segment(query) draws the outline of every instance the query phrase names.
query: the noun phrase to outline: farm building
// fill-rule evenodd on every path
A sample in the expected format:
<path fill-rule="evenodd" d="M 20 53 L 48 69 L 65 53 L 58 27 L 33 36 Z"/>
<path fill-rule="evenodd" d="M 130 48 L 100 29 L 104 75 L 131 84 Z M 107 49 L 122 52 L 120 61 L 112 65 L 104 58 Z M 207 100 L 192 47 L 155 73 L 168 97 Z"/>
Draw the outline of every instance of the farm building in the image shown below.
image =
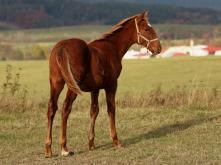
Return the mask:
<path fill-rule="evenodd" d="M 221 56 L 221 47 L 216 47 L 208 45 L 195 45 L 193 46 L 177 46 L 171 47 L 163 51 L 161 51 L 163 52 L 156 57 L 160 58 L 179 57 L 190 56 L 199 57 L 206 56 L 210 55 Z M 149 58 L 151 53 L 145 48 L 141 48 L 140 51 L 133 50 L 130 50 L 125 54 L 124 59 L 145 59 Z"/>
<path fill-rule="evenodd" d="M 149 51 L 145 48 L 141 48 L 139 51 L 133 50 L 133 49 L 126 52 L 125 56 L 124 54 L 124 59 L 142 59 L 149 58 L 150 52 L 147 52 Z"/>
<path fill-rule="evenodd" d="M 197 45 L 193 46 L 181 46 L 171 47 L 166 50 L 159 55 L 161 57 L 172 57 L 189 56 L 193 56 L 198 57 L 202 56 L 215 55 L 221 54 L 221 47 L 217 47 L 205 45 Z"/>

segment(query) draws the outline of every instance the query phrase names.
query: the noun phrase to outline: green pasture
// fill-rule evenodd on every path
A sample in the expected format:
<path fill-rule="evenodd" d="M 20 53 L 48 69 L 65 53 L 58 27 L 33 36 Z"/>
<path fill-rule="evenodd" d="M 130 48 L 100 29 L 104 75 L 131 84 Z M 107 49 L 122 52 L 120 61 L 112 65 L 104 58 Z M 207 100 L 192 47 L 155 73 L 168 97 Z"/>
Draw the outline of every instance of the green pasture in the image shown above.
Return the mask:
<path fill-rule="evenodd" d="M 190 85 L 195 84 L 199 86 L 204 86 L 211 88 L 215 87 L 220 88 L 221 84 L 221 78 L 220 73 L 221 67 L 220 63 L 221 59 L 220 57 L 214 57 L 201 57 L 200 58 L 194 57 L 181 58 L 181 57 L 176 58 L 160 59 L 136 60 L 123 60 L 122 63 L 123 67 L 121 75 L 119 79 L 118 94 L 122 94 L 129 91 L 132 92 L 138 92 L 147 91 L 155 88 L 161 86 L 165 90 L 177 87 L 178 86 Z M 5 80 L 6 73 L 5 73 L 7 65 L 11 65 L 13 74 L 20 73 L 21 78 L 20 79 L 22 85 L 27 87 L 30 92 L 34 92 L 36 96 L 40 96 L 47 97 L 49 92 L 49 88 L 48 61 L 9 61 L 7 62 L 0 62 L 0 84 L 2 84 Z M 21 68 L 21 71 L 18 69 Z"/>
<path fill-rule="evenodd" d="M 19 106 L 19 96 L 7 99 L 8 104 L 4 104 L 1 100 L 5 97 L 1 88 L 0 103 L 0 164 L 158 164 L 177 164 L 181 165 L 192 164 L 221 164 L 221 108 L 212 109 L 184 108 L 152 106 L 142 106 L 136 105 L 132 107 L 122 105 L 117 107 L 117 125 L 118 135 L 122 142 L 124 147 L 120 149 L 113 148 L 109 135 L 108 126 L 108 118 L 104 101 L 104 91 L 101 92 L 100 101 L 100 113 L 97 119 L 95 145 L 98 147 L 93 151 L 88 151 L 87 146 L 87 135 L 90 118 L 89 117 L 89 94 L 85 93 L 76 100 L 69 118 L 68 125 L 68 146 L 75 151 L 75 155 L 68 157 L 61 157 L 59 149 L 60 115 L 60 109 L 64 93 L 60 99 L 59 110 L 54 120 L 53 133 L 53 157 L 48 159 L 44 159 L 44 142 L 46 127 L 47 102 L 49 95 L 48 68 L 48 61 L 10 61 L 6 62 L 0 62 L 0 86 L 6 81 L 6 67 L 8 64 L 12 66 L 12 75 L 20 72 L 20 84 L 28 90 L 28 99 L 32 104 L 27 108 Z M 130 99 L 131 95 L 137 97 L 140 93 L 150 91 L 161 86 L 162 90 L 167 92 L 180 86 L 185 86 L 190 89 L 193 85 L 199 88 L 206 88 L 210 89 L 215 88 L 219 91 L 221 86 L 220 65 L 221 57 L 210 57 L 186 58 L 135 60 L 123 60 L 123 69 L 118 84 L 117 100 L 124 98 L 125 100 Z"/>

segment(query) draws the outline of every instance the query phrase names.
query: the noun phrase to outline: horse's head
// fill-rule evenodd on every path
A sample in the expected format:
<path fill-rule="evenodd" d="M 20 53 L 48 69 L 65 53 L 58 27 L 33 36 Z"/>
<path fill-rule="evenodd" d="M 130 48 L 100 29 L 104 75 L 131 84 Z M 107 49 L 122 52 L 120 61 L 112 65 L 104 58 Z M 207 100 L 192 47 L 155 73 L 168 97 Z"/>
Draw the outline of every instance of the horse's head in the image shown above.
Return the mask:
<path fill-rule="evenodd" d="M 149 18 L 149 14 L 147 11 L 140 14 L 135 17 L 135 24 L 136 32 L 135 36 L 137 44 L 145 46 L 148 50 L 152 52 L 152 56 L 153 56 L 160 53 L 161 51 L 161 45 L 157 35 L 155 31 L 151 25 L 148 18 Z"/>

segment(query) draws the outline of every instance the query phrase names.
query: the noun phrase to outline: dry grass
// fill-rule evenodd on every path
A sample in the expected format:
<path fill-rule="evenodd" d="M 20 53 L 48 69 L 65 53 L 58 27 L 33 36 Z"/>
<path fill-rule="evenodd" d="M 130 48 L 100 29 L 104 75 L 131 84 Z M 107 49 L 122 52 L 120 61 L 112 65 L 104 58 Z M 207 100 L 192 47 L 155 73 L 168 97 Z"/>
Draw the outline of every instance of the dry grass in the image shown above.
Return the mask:
<path fill-rule="evenodd" d="M 35 92 L 23 85 L 20 70 L 12 70 L 6 72 L 4 79 L 0 97 L 0 164 L 182 164 L 220 164 L 221 160 L 221 129 L 220 125 L 221 121 L 221 109 L 220 88 L 204 86 L 199 85 L 197 81 L 192 81 L 191 85 L 162 90 L 160 86 L 143 92 L 133 91 L 122 93 L 117 97 L 117 126 L 118 134 L 124 146 L 124 148 L 118 150 L 113 148 L 108 132 L 108 120 L 104 96 L 105 95 L 101 94 L 100 103 L 100 112 L 96 124 L 96 137 L 95 141 L 97 149 L 89 153 L 87 147 L 87 135 L 89 123 L 89 109 L 90 101 L 83 97 L 74 104 L 73 109 L 68 121 L 68 146 L 75 151 L 75 156 L 64 158 L 60 156 L 60 149 L 58 143 L 61 120 L 59 110 L 55 118 L 53 128 L 53 157 L 50 159 L 44 159 L 44 142 L 46 126 L 47 99 L 35 99 Z"/>
<path fill-rule="evenodd" d="M 132 107 L 128 108 L 119 107 L 117 111 L 117 124 L 118 134 L 125 148 L 117 150 L 112 147 L 112 143 L 108 133 L 108 119 L 104 106 L 101 106 L 99 115 L 96 124 L 96 137 L 95 141 L 97 149 L 89 153 L 87 147 L 87 135 L 89 123 L 89 115 L 88 108 L 79 111 L 74 108 L 69 118 L 68 127 L 68 146 L 75 150 L 75 156 L 64 158 L 60 156 L 59 146 L 58 142 L 60 129 L 60 114 L 58 112 L 55 118 L 53 128 L 53 157 L 50 159 L 44 159 L 44 141 L 46 125 L 46 107 L 42 107 L 37 104 L 24 111 L 8 111 L 10 107 L 5 108 L 0 110 L 0 145 L 2 146 L 0 149 L 1 154 L 0 158 L 2 164 L 94 164 L 219 164 L 221 161 L 220 153 L 221 149 L 220 141 L 221 137 L 220 131 L 221 111 L 217 109 L 212 111 L 208 109 L 201 110 L 199 109 L 181 109 L 149 107 L 143 108 L 136 108 Z M 18 109 L 23 108 L 18 105 Z M 17 104 L 12 101 L 11 104 Z"/>
<path fill-rule="evenodd" d="M 123 108 L 127 107 L 140 108 L 154 107 L 159 108 L 171 108 L 180 109 L 184 108 L 193 109 L 206 109 L 210 110 L 217 109 L 221 107 L 221 91 L 216 88 L 205 88 L 194 86 L 190 87 L 182 86 L 168 91 L 164 91 L 159 87 L 148 92 L 131 93 L 129 92 L 125 93 L 125 95 L 117 100 L 117 105 Z"/>

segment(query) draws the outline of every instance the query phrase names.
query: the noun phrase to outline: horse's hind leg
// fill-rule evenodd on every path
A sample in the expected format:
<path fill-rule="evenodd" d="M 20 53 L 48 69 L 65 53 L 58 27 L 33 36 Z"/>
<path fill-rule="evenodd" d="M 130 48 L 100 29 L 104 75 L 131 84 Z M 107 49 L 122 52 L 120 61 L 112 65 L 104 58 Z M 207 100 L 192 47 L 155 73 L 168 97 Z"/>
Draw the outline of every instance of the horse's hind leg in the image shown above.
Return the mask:
<path fill-rule="evenodd" d="M 115 108 L 116 110 L 115 102 L 116 86 L 115 88 L 109 89 L 105 89 L 106 96 L 107 108 L 109 118 L 110 126 L 110 135 L 112 138 L 113 142 L 116 147 L 122 147 L 120 140 L 118 139 L 115 123 Z"/>
<path fill-rule="evenodd" d="M 50 99 L 48 105 L 48 111 L 47 115 L 48 119 L 48 124 L 46 137 L 45 146 L 45 157 L 51 157 L 52 155 L 51 145 L 52 143 L 52 130 L 53 120 L 56 112 L 58 108 L 57 104 L 58 98 L 64 86 L 64 81 L 62 80 L 56 81 L 52 81 L 50 78 Z"/>
<path fill-rule="evenodd" d="M 90 112 L 91 122 L 89 132 L 88 138 L 89 140 L 89 150 L 91 150 L 95 148 L 94 141 L 95 134 L 94 129 L 96 119 L 99 112 L 98 98 L 99 92 L 100 91 L 93 91 L 95 92 L 91 92 L 91 107 Z"/>
<path fill-rule="evenodd" d="M 77 95 L 78 94 L 76 94 L 70 90 L 68 90 L 66 96 L 66 98 L 63 105 L 62 112 L 62 117 L 61 130 L 60 139 L 61 151 L 61 155 L 63 156 L 67 156 L 71 154 L 72 154 L 74 153 L 68 150 L 66 145 L 67 143 L 67 133 L 66 135 L 67 129 L 67 120 L 72 108 L 72 104 L 75 99 L 76 99 Z"/>

